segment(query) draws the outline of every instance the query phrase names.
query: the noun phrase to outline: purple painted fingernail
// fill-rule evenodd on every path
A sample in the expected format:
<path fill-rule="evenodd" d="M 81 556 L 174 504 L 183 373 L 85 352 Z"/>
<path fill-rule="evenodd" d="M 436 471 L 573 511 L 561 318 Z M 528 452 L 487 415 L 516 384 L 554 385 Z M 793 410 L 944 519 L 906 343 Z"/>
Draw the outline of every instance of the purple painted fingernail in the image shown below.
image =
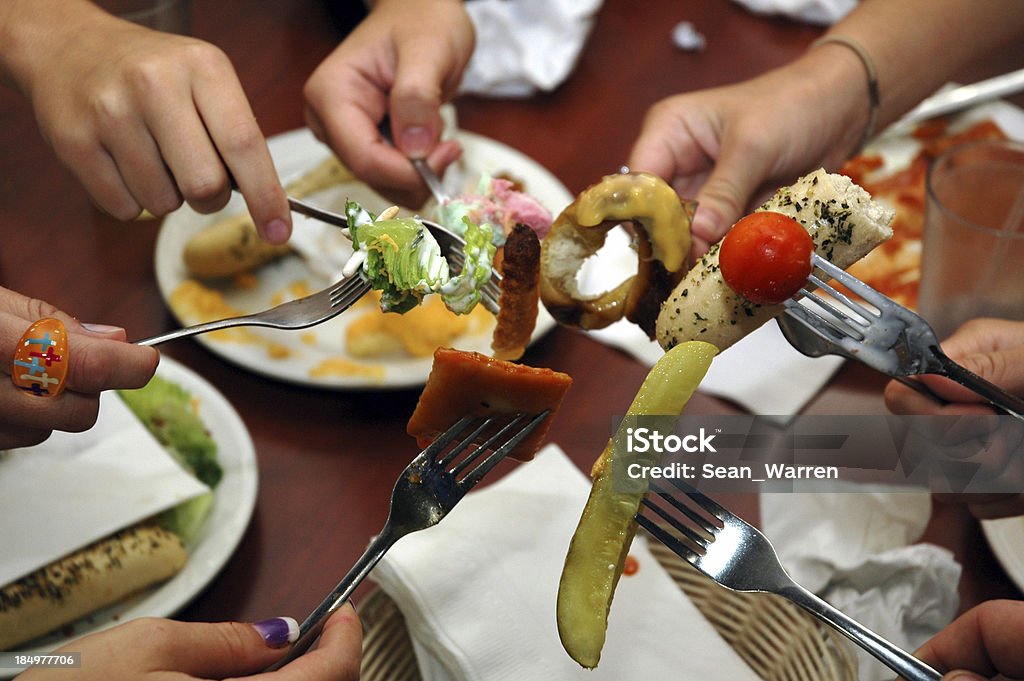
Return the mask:
<path fill-rule="evenodd" d="M 299 625 L 295 619 L 288 617 L 277 617 L 259 622 L 252 625 L 270 648 L 279 648 L 294 642 L 299 637 Z"/>

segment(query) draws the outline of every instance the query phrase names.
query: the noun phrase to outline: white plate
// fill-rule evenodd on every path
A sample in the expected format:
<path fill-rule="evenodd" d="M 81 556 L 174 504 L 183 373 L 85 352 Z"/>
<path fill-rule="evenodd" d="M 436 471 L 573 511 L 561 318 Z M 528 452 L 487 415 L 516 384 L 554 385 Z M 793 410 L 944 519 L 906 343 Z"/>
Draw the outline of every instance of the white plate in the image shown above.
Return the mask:
<path fill-rule="evenodd" d="M 264 344 L 226 341 L 210 336 L 195 337 L 205 347 L 225 359 L 257 373 L 283 381 L 331 389 L 406 388 L 425 384 L 433 359 L 392 357 L 378 360 L 357 359 L 347 355 L 344 346 L 345 329 L 357 315 L 348 312 L 314 328 L 298 332 L 249 327 L 251 332 L 290 351 L 286 358 L 270 357 Z M 515 150 L 491 139 L 465 132 L 455 134 L 465 151 L 458 167 L 450 169 L 445 184 L 452 185 L 463 177 L 468 181 L 483 172 L 507 174 L 523 182 L 527 190 L 556 215 L 574 199 L 564 185 L 542 166 Z M 237 194 L 222 212 L 212 216 L 201 215 L 185 207 L 166 218 L 158 238 L 155 256 L 156 277 L 163 298 L 169 304 L 171 293 L 188 278 L 181 256 L 190 237 L 224 215 L 245 210 L 242 200 Z M 312 272 L 299 256 L 288 256 L 258 269 L 255 287 L 244 289 L 228 284 L 218 288 L 232 307 L 253 312 L 273 306 L 272 300 L 296 281 L 306 282 L 310 290 L 318 290 L 331 283 Z M 287 184 L 327 158 L 330 152 L 303 128 L 270 138 L 269 146 L 281 179 Z M 353 198 L 377 213 L 390 204 L 361 183 L 351 182 L 316 194 L 314 201 L 329 208 L 340 209 L 346 198 Z M 311 371 L 326 361 L 340 359 L 375 369 L 376 375 L 311 375 Z M 464 350 L 490 353 L 490 327 L 459 337 L 453 345 Z M 542 307 L 539 314 L 534 339 L 553 328 L 555 323 Z M 170 307 L 183 325 L 194 323 Z"/>
<path fill-rule="evenodd" d="M 248 525 L 255 506 L 257 494 L 257 469 L 254 446 L 247 429 L 238 414 L 222 394 L 196 373 L 166 356 L 162 356 L 157 375 L 181 386 L 197 400 L 200 416 L 217 445 L 218 457 L 225 474 L 215 490 L 215 499 L 211 515 L 193 545 L 189 546 L 189 559 L 182 571 L 165 583 L 118 604 L 92 614 L 65 628 L 63 632 L 40 638 L 19 647 L 19 652 L 44 653 L 65 645 L 82 636 L 140 617 L 168 617 L 180 610 L 216 576 L 234 552 Z M 17 670 L 0 670 L 0 674 L 12 672 Z"/>
<path fill-rule="evenodd" d="M 1019 589 L 1024 590 L 1024 517 L 1017 516 L 995 520 L 982 521 L 981 525 L 985 536 L 997 559 L 1011 579 Z"/>

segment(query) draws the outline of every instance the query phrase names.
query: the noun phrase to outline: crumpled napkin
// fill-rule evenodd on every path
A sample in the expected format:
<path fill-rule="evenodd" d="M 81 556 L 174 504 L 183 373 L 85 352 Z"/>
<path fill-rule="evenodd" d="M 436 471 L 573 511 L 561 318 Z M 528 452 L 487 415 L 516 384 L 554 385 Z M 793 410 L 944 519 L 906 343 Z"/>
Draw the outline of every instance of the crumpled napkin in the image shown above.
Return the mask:
<path fill-rule="evenodd" d="M 523 679 L 654 679 L 755 681 L 756 676 L 711 626 L 654 559 L 639 539 L 630 550 L 640 565 L 635 575 L 621 578 L 610 613 L 608 635 L 600 664 L 594 671 L 581 668 L 562 649 L 556 629 L 556 593 L 566 552 L 591 486 L 588 480 L 556 445 L 548 445 L 536 457 L 493 484 L 468 495 L 438 526 L 403 538 L 385 556 L 372 575 L 402 611 L 417 652 L 424 681 L 519 681 Z"/>
<path fill-rule="evenodd" d="M 782 15 L 796 20 L 818 25 L 830 25 L 840 20 L 857 6 L 858 0 L 734 0 L 752 12 L 768 15 Z"/>
<path fill-rule="evenodd" d="M 476 48 L 464 73 L 460 88 L 460 93 L 502 97 L 526 97 L 538 91 L 548 92 L 558 87 L 572 71 L 592 27 L 594 16 L 601 5 L 601 0 L 476 0 L 465 5 L 476 30 Z"/>
<path fill-rule="evenodd" d="M 957 588 L 962 568 L 947 549 L 928 544 L 913 544 L 921 535 L 932 511 L 929 493 L 863 491 L 851 483 L 849 492 L 761 494 L 761 527 L 774 544 L 786 569 L 797 582 L 885 638 L 911 652 L 954 619 L 959 602 Z M 889 681 L 894 673 L 857 647 L 860 681 Z"/>
<path fill-rule="evenodd" d="M 790 346 L 773 320 L 716 356 L 699 390 L 734 402 L 756 415 L 779 418 L 783 422 L 799 412 L 824 386 L 843 363 L 844 359 L 834 356 L 812 358 L 804 356 Z M 629 245 L 629 238 L 621 229 L 609 231 L 604 248 L 584 263 L 579 280 L 580 290 L 585 293 L 596 293 L 609 289 L 636 272 L 636 255 Z M 635 325 L 627 321 L 620 321 L 604 329 L 588 332 L 594 338 L 624 351 L 651 366 L 664 354 L 664 350 Z"/>
<path fill-rule="evenodd" d="M 0 492 L 4 515 L 0 528 L 0 585 L 7 584 L 88 544 L 136 522 L 208 491 L 207 487 L 185 471 L 152 436 L 114 392 L 101 394 L 99 415 L 94 428 L 80 433 L 55 432 L 41 445 L 0 453 Z"/>

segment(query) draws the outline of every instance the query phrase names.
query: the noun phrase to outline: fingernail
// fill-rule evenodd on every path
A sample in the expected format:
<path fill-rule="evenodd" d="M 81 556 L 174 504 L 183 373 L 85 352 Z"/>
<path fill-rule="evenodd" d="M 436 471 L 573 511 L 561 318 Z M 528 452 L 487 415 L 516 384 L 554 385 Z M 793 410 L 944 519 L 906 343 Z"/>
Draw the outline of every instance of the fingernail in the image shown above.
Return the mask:
<path fill-rule="evenodd" d="M 411 126 L 402 131 L 400 141 L 400 148 L 405 154 L 411 158 L 421 158 L 425 156 L 429 148 L 431 140 L 429 131 L 425 127 L 419 126 Z"/>
<path fill-rule="evenodd" d="M 286 242 L 291 234 L 288 226 L 282 219 L 273 219 L 265 227 L 265 237 L 268 242 L 275 244 L 280 244 Z"/>
<path fill-rule="evenodd" d="M 698 210 L 691 225 L 692 232 L 696 235 L 702 237 L 711 243 L 717 242 L 725 230 L 722 228 L 721 221 L 715 214 L 707 210 L 702 211 Z"/>
<path fill-rule="evenodd" d="M 101 334 L 105 335 L 116 334 L 124 332 L 123 328 L 118 326 L 102 324 L 86 323 L 82 322 L 81 325 L 84 329 L 93 333 Z"/>
<path fill-rule="evenodd" d="M 279 648 L 296 641 L 299 635 L 299 625 L 295 619 L 288 617 L 278 617 L 258 622 L 252 625 L 270 648 Z"/>

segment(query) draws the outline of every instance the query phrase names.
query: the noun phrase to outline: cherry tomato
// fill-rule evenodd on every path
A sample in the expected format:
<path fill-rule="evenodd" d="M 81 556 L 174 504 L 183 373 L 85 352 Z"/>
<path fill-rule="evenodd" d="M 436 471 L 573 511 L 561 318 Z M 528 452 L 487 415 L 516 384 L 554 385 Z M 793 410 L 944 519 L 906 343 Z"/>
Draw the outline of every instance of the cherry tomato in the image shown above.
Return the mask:
<path fill-rule="evenodd" d="M 810 235 L 797 221 L 783 214 L 767 211 L 761 211 L 748 215 L 736 223 L 723 240 L 720 251 L 720 267 L 723 278 L 734 291 L 751 302 L 759 304 L 777 304 L 794 295 L 804 284 L 812 269 L 811 258 L 814 247 Z"/>

